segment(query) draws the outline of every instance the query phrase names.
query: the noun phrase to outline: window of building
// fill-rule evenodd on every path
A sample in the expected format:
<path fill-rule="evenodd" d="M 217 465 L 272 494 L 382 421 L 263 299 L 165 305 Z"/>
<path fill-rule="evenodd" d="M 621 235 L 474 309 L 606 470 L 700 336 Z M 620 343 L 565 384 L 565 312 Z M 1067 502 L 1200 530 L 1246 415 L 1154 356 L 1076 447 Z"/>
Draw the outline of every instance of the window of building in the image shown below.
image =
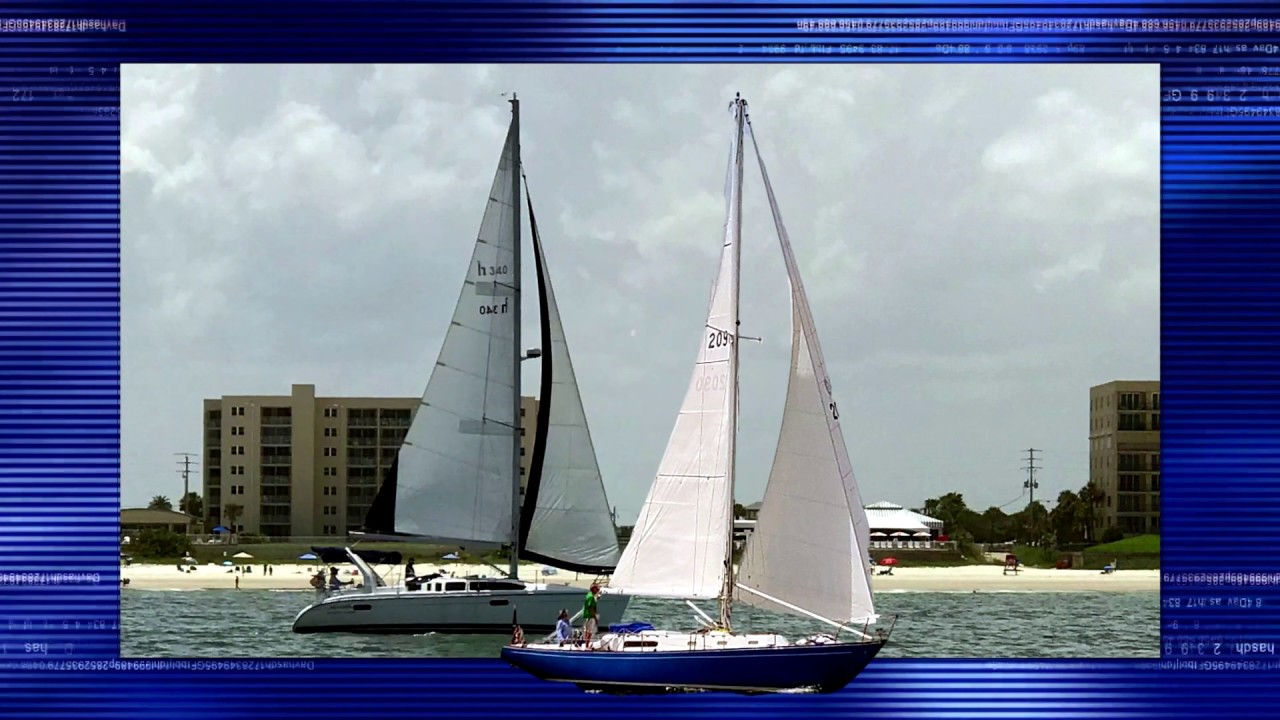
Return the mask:
<path fill-rule="evenodd" d="M 1160 471 L 1161 467 L 1161 453 L 1154 453 L 1150 455 L 1150 469 L 1156 472 Z"/>
<path fill-rule="evenodd" d="M 523 418 L 526 416 L 526 410 L 523 406 L 520 409 L 520 417 Z"/>
<path fill-rule="evenodd" d="M 526 473 L 526 468 L 522 466 L 520 469 L 520 475 L 525 477 Z"/>
<path fill-rule="evenodd" d="M 323 455 L 326 457 L 337 457 L 337 448 L 327 447 L 323 451 Z"/>
<path fill-rule="evenodd" d="M 1119 416 L 1119 422 L 1118 429 L 1122 431 L 1142 431 L 1147 430 L 1146 415 L 1139 413 L 1121 413 Z"/>
<path fill-rule="evenodd" d="M 1150 488 L 1152 492 L 1160 492 L 1161 488 L 1161 474 L 1157 472 L 1151 476 L 1151 484 Z"/>
<path fill-rule="evenodd" d="M 523 457 L 526 455 L 526 448 L 522 446 L 520 449 L 520 456 Z"/>
<path fill-rule="evenodd" d="M 1160 413 L 1153 413 L 1150 417 L 1150 426 L 1151 430 L 1156 431 L 1160 431 Z"/>
<path fill-rule="evenodd" d="M 1160 411 L 1160 394 L 1161 393 L 1157 392 L 1152 394 L 1151 399 L 1151 409 L 1155 411 Z"/>
<path fill-rule="evenodd" d="M 1141 479 L 1139 475 L 1133 474 L 1123 474 L 1118 476 L 1118 489 L 1122 492 L 1141 492 Z"/>

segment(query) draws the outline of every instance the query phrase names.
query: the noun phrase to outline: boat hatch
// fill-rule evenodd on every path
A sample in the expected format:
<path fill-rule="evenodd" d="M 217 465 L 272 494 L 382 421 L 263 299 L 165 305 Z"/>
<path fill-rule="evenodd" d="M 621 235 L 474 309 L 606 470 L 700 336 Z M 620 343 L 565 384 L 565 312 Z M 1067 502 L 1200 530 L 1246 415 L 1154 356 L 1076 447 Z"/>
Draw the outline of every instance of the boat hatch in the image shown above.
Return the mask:
<path fill-rule="evenodd" d="M 624 649 L 631 648 L 656 648 L 658 644 L 656 640 L 628 640 L 630 641 L 625 641 L 623 645 Z"/>

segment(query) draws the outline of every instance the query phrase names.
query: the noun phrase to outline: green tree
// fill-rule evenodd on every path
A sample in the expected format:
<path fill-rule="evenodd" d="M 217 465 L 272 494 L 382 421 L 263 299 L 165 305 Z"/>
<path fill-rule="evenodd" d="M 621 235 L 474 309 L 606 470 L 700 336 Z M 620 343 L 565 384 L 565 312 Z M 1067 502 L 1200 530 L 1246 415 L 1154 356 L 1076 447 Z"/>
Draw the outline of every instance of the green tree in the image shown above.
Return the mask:
<path fill-rule="evenodd" d="M 1051 528 L 1048 510 L 1039 502 L 1033 502 L 1014 516 L 1016 539 L 1019 543 L 1037 546 L 1043 546 L 1049 543 Z"/>
<path fill-rule="evenodd" d="M 1010 518 L 1001 508 L 992 506 L 980 515 L 977 524 L 977 529 L 974 533 L 975 538 L 978 542 L 989 543 L 1002 543 L 1011 539 L 1011 523 Z"/>
<path fill-rule="evenodd" d="M 1099 511 L 1105 499 L 1105 494 L 1097 483 L 1089 482 L 1078 493 L 1079 509 L 1079 516 L 1085 542 L 1092 542 L 1097 540 L 1096 535 L 1098 528 L 1098 519 Z"/>
<path fill-rule="evenodd" d="M 940 497 L 926 500 L 921 511 L 925 515 L 943 521 L 946 534 L 953 535 L 962 529 L 973 535 L 972 530 L 965 525 L 965 520 L 971 520 L 972 513 L 967 507 L 961 493 L 951 492 Z"/>
<path fill-rule="evenodd" d="M 180 511 L 198 518 L 202 516 L 203 502 L 201 497 L 196 492 L 189 492 L 179 501 L 179 507 Z"/>
<path fill-rule="evenodd" d="M 142 530 L 131 544 L 130 549 L 134 555 L 144 558 L 176 558 L 184 556 L 188 551 L 190 547 L 188 538 L 182 534 L 174 532 L 166 528 L 150 528 Z"/>
<path fill-rule="evenodd" d="M 158 495 L 153 497 L 148 505 L 148 509 L 157 510 L 172 510 L 172 504 L 168 497 L 163 495 Z"/>
<path fill-rule="evenodd" d="M 1061 545 L 1081 542 L 1084 538 L 1084 520 L 1081 501 L 1077 493 L 1065 489 L 1059 494 L 1055 508 L 1049 515 L 1049 521 L 1056 544 Z"/>

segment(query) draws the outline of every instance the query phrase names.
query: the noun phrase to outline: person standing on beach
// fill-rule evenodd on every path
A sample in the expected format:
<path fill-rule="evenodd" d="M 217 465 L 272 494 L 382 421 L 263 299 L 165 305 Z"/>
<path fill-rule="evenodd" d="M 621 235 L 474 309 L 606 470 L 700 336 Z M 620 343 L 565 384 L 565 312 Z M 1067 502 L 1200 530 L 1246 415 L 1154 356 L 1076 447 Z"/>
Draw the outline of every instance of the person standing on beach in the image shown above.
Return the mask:
<path fill-rule="evenodd" d="M 600 589 L 598 584 L 593 583 L 590 588 L 584 600 L 583 612 L 584 624 L 584 643 L 589 651 L 592 636 L 596 633 L 598 625 L 598 598 Z"/>
<path fill-rule="evenodd" d="M 239 589 L 240 587 L 240 579 L 239 575 L 235 575 L 235 589 Z"/>

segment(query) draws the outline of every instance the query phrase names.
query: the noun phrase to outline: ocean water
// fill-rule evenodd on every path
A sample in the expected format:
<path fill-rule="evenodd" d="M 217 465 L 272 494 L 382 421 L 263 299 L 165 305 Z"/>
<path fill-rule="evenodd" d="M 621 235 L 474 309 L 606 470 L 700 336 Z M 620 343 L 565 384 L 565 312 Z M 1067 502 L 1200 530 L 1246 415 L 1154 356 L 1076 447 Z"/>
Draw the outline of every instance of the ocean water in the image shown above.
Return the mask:
<path fill-rule="evenodd" d="M 937 592 L 893 591 L 876 594 L 878 612 L 899 616 L 889 644 L 880 652 L 881 657 L 1074 658 L 1154 658 L 1159 656 L 1160 597 L 1158 592 Z M 315 597 L 311 590 L 210 590 L 170 591 L 127 589 L 122 593 L 121 652 L 123 657 L 208 659 L 239 657 L 497 657 L 508 635 L 479 636 L 431 634 L 412 636 L 380 636 L 348 634 L 295 634 L 290 630 L 293 617 Z M 738 606 L 733 617 L 738 631 L 778 631 L 794 639 L 829 628 L 801 618 L 776 615 Z M 649 622 L 662 629 L 696 628 L 692 613 L 683 603 L 632 598 L 624 620 Z"/>

